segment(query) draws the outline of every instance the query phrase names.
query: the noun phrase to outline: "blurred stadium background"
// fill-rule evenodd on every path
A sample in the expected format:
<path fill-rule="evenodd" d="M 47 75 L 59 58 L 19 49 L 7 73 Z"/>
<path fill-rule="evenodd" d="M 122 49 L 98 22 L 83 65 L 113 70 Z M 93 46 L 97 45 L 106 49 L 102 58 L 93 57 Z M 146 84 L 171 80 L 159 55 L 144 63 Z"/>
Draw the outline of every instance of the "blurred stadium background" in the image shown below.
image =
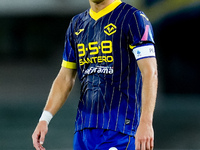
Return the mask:
<path fill-rule="evenodd" d="M 62 58 L 65 33 L 72 16 L 83 11 L 89 7 L 88 0 L 16 0 L 0 0 L 0 150 L 33 150 L 31 136 L 34 130 L 46 101 L 51 85 L 59 70 Z M 200 149 L 200 68 L 199 70 L 200 63 L 198 54 L 199 50 L 200 30 L 199 26 L 200 16 L 200 0 L 125 0 L 123 1 L 129 3 L 145 12 L 153 24 L 155 35 L 157 54 L 159 73 L 159 90 L 154 120 L 155 134 L 155 149 Z M 79 83 L 77 79 L 76 84 L 67 102 L 51 122 L 46 140 L 45 147 L 49 150 L 72 150 L 74 123 L 77 105 L 79 98 Z"/>

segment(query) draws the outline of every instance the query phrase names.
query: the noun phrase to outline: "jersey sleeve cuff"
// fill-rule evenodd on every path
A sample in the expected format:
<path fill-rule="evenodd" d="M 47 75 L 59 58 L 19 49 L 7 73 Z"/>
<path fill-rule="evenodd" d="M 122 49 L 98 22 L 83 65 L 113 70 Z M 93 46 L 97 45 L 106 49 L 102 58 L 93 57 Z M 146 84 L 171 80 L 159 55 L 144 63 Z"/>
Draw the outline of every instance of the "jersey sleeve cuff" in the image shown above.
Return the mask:
<path fill-rule="evenodd" d="M 62 65 L 60 66 L 70 69 L 77 69 L 76 63 L 75 62 L 71 62 L 63 60 L 62 63 Z"/>

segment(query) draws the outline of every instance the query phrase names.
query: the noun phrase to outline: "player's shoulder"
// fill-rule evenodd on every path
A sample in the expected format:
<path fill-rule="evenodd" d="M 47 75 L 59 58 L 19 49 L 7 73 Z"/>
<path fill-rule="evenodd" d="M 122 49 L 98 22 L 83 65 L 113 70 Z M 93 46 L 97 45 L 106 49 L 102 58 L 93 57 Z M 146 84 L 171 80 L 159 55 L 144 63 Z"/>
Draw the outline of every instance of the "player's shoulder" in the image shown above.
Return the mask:
<path fill-rule="evenodd" d="M 127 3 L 123 2 L 122 3 L 120 6 L 121 11 L 127 12 L 129 14 L 133 14 L 137 12 L 140 12 L 140 10 L 133 6 Z"/>
<path fill-rule="evenodd" d="M 133 6 L 124 2 L 123 2 L 120 7 L 122 11 L 127 12 L 130 20 L 131 16 L 132 18 L 137 19 L 145 17 L 148 21 L 148 19 L 144 12 Z"/>
<path fill-rule="evenodd" d="M 120 6 L 121 6 L 121 7 L 124 11 L 128 11 L 133 12 L 139 10 L 137 8 L 127 3 L 123 2 L 122 2 Z"/>

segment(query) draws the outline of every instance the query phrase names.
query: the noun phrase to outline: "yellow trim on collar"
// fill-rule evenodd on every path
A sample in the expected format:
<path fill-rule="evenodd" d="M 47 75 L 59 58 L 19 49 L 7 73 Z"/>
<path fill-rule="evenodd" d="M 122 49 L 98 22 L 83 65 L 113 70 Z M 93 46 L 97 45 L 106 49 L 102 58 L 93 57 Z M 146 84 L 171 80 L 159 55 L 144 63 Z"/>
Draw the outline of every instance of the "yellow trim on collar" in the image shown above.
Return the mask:
<path fill-rule="evenodd" d="M 91 9 L 90 8 L 90 12 L 89 12 L 91 17 L 95 20 L 97 21 L 99 19 L 112 11 L 118 6 L 122 3 L 121 0 L 115 0 L 114 2 L 109 5 L 108 6 L 97 13 L 95 12 Z"/>

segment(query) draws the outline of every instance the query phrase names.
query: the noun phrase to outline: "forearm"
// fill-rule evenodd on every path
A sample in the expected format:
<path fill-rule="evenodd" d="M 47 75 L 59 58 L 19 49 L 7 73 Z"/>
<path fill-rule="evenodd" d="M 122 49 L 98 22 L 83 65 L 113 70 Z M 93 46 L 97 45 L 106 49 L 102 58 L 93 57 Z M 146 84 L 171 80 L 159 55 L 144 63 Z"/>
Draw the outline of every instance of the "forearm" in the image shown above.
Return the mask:
<path fill-rule="evenodd" d="M 53 115 L 55 115 L 60 108 L 62 107 L 66 100 L 71 90 L 72 86 L 73 83 L 69 82 L 68 81 L 68 85 L 63 85 L 60 80 L 56 78 L 54 82 L 50 91 L 48 99 L 45 107 L 44 110 L 48 111 Z"/>
<path fill-rule="evenodd" d="M 48 125 L 53 116 L 51 116 L 56 114 L 56 113 L 62 106 L 66 100 L 74 84 L 76 76 L 76 70 L 69 69 L 62 67 L 58 75 L 52 85 L 52 86 L 47 102 L 41 117 L 40 118 L 39 122 L 32 136 L 33 142 L 34 147 L 37 149 L 44 149 L 42 145 L 43 145 L 45 138 L 46 133 L 47 135 L 48 129 Z"/>
<path fill-rule="evenodd" d="M 157 74 L 157 69 L 155 68 L 146 72 L 143 72 L 142 78 L 143 82 L 142 95 L 142 108 L 141 117 L 141 121 L 152 123 L 153 119 L 153 115 L 155 107 L 157 92 L 158 79 Z"/>
<path fill-rule="evenodd" d="M 52 87 L 50 91 L 46 105 L 44 109 L 44 110 L 48 111 L 53 115 L 55 115 L 60 108 L 62 107 L 70 93 L 74 85 L 76 74 L 75 72 L 74 72 L 70 74 L 71 76 L 67 75 L 69 76 L 62 75 L 65 74 L 62 68 L 60 72 L 54 81 L 52 85 Z"/>

